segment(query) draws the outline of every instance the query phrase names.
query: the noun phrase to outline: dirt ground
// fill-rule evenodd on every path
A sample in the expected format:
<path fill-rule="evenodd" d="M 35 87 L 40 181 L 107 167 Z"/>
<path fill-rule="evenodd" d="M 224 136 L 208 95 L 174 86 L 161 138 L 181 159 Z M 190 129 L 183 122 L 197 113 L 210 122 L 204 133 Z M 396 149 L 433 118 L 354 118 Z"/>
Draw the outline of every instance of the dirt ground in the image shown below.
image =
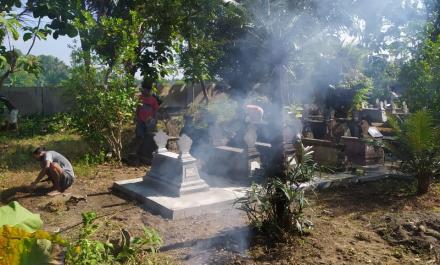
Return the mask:
<path fill-rule="evenodd" d="M 127 228 L 132 234 L 139 234 L 144 225 L 158 230 L 164 241 L 161 252 L 170 258 L 170 264 L 440 264 L 440 184 L 435 184 L 431 192 L 423 197 L 414 197 L 411 185 L 405 182 L 388 180 L 372 184 L 359 184 L 309 195 L 311 205 L 305 213 L 314 223 L 314 228 L 311 234 L 282 245 L 268 245 L 264 239 L 251 232 L 246 225 L 246 219 L 243 214 L 235 210 L 189 219 L 174 221 L 162 219 L 143 210 L 133 202 L 113 194 L 110 189 L 114 180 L 142 177 L 148 168 L 120 167 L 105 165 L 96 168 L 92 177 L 79 177 L 67 196 L 51 198 L 43 195 L 46 187 L 41 187 L 36 194 L 30 194 L 22 186 L 31 182 L 37 171 L 25 172 L 17 171 L 0 180 L 1 194 L 1 204 L 5 204 L 12 200 L 17 200 L 24 206 L 33 212 L 40 213 L 46 230 L 59 233 L 66 238 L 76 237 L 80 228 L 81 212 L 96 211 L 102 220 L 111 221 L 112 225 L 105 229 Z"/>

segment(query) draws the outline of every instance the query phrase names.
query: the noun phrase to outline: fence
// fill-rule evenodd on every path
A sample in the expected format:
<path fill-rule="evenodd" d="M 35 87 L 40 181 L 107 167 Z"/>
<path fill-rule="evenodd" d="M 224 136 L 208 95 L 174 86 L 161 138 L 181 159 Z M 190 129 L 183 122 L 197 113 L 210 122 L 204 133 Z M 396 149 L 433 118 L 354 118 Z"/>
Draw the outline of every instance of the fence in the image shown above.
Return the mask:
<path fill-rule="evenodd" d="M 56 113 L 69 111 L 74 102 L 74 99 L 68 95 L 65 88 L 57 87 L 3 87 L 0 91 L 0 95 L 2 95 L 9 99 L 14 106 L 19 110 L 20 115 L 28 115 L 32 114 L 49 115 Z"/>
<path fill-rule="evenodd" d="M 0 94 L 8 98 L 15 107 L 18 108 L 20 115 L 28 115 L 32 114 L 49 115 L 62 112 L 68 112 L 74 104 L 74 98 L 70 96 L 65 88 L 59 87 L 5 87 L 0 90 Z M 160 90 L 160 95 L 162 96 L 163 100 L 162 108 L 173 109 L 183 109 L 193 102 L 199 103 L 199 102 L 203 101 L 203 95 L 201 87 L 198 85 L 176 85 L 161 87 Z M 216 85 L 208 83 L 206 86 L 207 93 L 209 98 L 213 98 L 221 94 L 222 94 Z"/>

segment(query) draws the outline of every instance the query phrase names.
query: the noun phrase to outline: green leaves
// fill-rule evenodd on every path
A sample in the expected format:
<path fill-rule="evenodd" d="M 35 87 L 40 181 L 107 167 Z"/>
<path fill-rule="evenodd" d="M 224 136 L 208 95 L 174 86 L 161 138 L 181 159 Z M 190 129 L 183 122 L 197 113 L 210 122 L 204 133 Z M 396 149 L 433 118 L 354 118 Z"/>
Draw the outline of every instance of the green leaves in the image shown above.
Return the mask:
<path fill-rule="evenodd" d="M 66 261 L 66 265 L 90 265 L 113 264 L 139 264 L 143 261 L 150 262 L 150 258 L 155 254 L 162 243 L 162 240 L 157 232 L 154 229 L 143 227 L 143 235 L 136 237 L 132 237 L 128 231 L 124 229 L 120 229 L 120 238 L 114 244 L 109 241 L 109 233 L 107 233 L 107 240 L 103 241 L 92 236 L 94 232 L 103 226 L 97 223 L 97 214 L 94 212 L 82 213 L 83 219 L 83 226 L 80 232 L 80 237 L 76 242 L 72 242 L 67 248 Z M 141 259 L 138 257 L 146 248 L 151 251 Z M 110 222 L 105 221 L 105 227 L 112 226 Z M 93 230 L 93 233 L 89 232 Z"/>
<path fill-rule="evenodd" d="M 285 177 L 277 177 L 269 180 L 263 185 L 257 184 L 253 184 L 245 197 L 239 199 L 234 203 L 238 205 L 238 209 L 243 210 L 247 215 L 252 225 L 277 239 L 283 239 L 286 234 L 298 233 L 301 234 L 308 232 L 311 228 L 311 222 L 302 216 L 304 207 L 306 207 L 308 203 L 301 185 L 310 181 L 313 177 L 318 165 L 312 161 L 312 156 L 313 152 L 310 147 L 305 147 L 299 142 L 297 150 L 296 164 L 291 161 L 285 161 L 288 165 L 288 169 Z M 282 220 L 278 219 L 280 210 L 282 212 L 281 216 Z"/>
<path fill-rule="evenodd" d="M 34 214 L 29 211 L 25 208 L 20 205 L 17 201 L 13 201 L 7 205 L 0 208 L 0 227 L 6 225 L 18 227 L 26 231 L 30 232 L 34 232 L 42 227 L 43 223 L 38 214 Z"/>
<path fill-rule="evenodd" d="M 388 143 L 386 146 L 396 157 L 402 161 L 400 168 L 402 172 L 412 175 L 419 179 L 437 177 L 440 173 L 440 138 L 438 135 L 438 128 L 434 128 L 434 120 L 431 114 L 427 110 L 422 110 L 412 114 L 408 119 L 400 122 L 396 119 L 391 119 L 390 125 L 394 128 L 397 135 L 397 138 L 395 142 Z M 420 189 L 422 188 L 424 193 L 427 191 L 427 187 L 424 188 L 419 186 L 419 192 L 423 192 Z"/>
<path fill-rule="evenodd" d="M 44 231 L 40 230 L 33 232 L 28 232 L 20 228 L 5 225 L 0 228 L 0 265 L 22 265 L 45 264 L 49 264 L 52 259 L 50 255 L 51 248 L 51 244 L 55 243 L 66 247 L 66 242 L 57 235 L 52 235 Z"/>
<path fill-rule="evenodd" d="M 43 223 L 38 214 L 33 214 L 19 204 L 15 200 L 6 206 L 0 207 L 0 265 L 22 265 L 45 264 L 49 264 L 52 259 L 51 256 L 52 244 L 57 244 L 65 246 L 66 242 L 57 235 L 52 235 L 40 229 Z"/>
<path fill-rule="evenodd" d="M 14 17 L 7 17 L 7 13 L 2 12 L 1 14 L 0 12 L 0 36 L 3 36 L 9 33 L 10 33 L 12 37 L 14 40 L 18 40 L 19 36 L 19 31 L 18 31 L 21 26 L 21 23 Z"/>

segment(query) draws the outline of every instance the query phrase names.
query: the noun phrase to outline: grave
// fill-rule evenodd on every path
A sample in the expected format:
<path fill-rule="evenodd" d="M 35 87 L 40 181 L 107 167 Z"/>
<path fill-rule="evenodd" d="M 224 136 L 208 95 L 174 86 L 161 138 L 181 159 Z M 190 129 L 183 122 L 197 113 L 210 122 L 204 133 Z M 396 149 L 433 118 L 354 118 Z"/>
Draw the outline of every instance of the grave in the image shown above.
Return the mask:
<path fill-rule="evenodd" d="M 145 209 L 154 213 L 159 214 L 166 218 L 174 219 L 178 219 L 220 211 L 224 209 L 231 208 L 234 201 L 238 198 L 245 195 L 245 187 L 231 184 L 223 181 L 221 187 L 210 187 L 200 176 L 197 166 L 197 159 L 191 156 L 189 152 L 193 141 L 185 134 L 181 136 L 177 142 L 179 149 L 179 154 L 168 151 L 166 145 L 169 137 L 164 132 L 157 132 L 154 138 L 159 150 L 154 155 L 150 172 L 142 178 L 119 181 L 114 182 L 114 189 L 140 202 Z"/>
<path fill-rule="evenodd" d="M 216 176 L 223 176 L 230 179 L 235 182 L 243 183 L 247 183 L 257 170 L 261 168 L 260 156 L 256 146 L 257 133 L 255 124 L 248 123 L 235 139 L 235 143 L 233 144 L 214 146 L 209 150 L 206 151 L 210 153 L 208 160 L 204 169 L 209 175 Z"/>

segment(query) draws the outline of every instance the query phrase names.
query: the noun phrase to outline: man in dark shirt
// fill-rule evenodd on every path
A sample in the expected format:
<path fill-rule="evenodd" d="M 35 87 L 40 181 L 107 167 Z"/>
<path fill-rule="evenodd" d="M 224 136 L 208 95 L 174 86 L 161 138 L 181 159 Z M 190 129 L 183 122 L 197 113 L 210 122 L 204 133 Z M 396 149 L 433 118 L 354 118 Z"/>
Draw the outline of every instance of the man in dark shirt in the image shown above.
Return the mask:
<path fill-rule="evenodd" d="M 40 162 L 41 170 L 35 181 L 31 183 L 31 190 L 35 189 L 37 184 L 42 180 L 44 176 L 48 176 L 48 178 L 53 184 L 53 188 L 54 190 L 47 194 L 50 196 L 54 196 L 60 194 L 70 187 L 73 184 L 75 177 L 71 163 L 64 156 L 57 152 L 53 151 L 46 151 L 44 147 L 38 147 L 33 153 L 34 158 Z"/>

